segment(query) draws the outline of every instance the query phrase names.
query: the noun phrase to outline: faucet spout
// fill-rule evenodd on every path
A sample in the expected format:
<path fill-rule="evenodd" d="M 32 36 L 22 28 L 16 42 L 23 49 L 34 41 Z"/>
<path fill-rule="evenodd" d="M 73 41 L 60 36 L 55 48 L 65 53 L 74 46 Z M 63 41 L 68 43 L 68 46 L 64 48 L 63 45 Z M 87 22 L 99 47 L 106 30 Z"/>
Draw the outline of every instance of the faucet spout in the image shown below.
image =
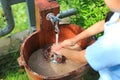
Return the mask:
<path fill-rule="evenodd" d="M 55 24 L 54 29 L 55 27 L 55 32 L 58 33 L 59 33 L 59 28 L 58 27 L 59 23 L 58 20 Z"/>
<path fill-rule="evenodd" d="M 46 19 L 51 21 L 54 26 L 55 32 L 58 33 L 59 32 L 59 28 L 58 27 L 60 19 L 56 16 L 55 17 L 53 13 L 48 13 L 46 17 Z"/>

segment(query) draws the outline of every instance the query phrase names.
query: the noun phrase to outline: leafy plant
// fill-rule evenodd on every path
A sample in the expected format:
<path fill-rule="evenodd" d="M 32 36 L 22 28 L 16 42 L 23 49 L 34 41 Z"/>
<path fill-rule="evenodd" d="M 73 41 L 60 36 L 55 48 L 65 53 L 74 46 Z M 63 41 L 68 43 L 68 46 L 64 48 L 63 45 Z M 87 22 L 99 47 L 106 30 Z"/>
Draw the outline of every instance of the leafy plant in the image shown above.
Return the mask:
<path fill-rule="evenodd" d="M 105 18 L 106 14 L 108 11 L 108 9 L 105 4 L 103 0 L 70 0 L 72 1 L 68 0 L 64 0 L 64 1 L 59 0 L 57 1 L 61 4 L 60 7 L 61 5 L 61 10 L 65 10 L 70 8 L 74 8 L 77 9 L 78 12 L 76 16 L 72 17 L 72 20 L 71 18 L 72 23 L 75 23 L 79 25 L 85 27 L 83 28 L 88 28 L 88 27 L 96 22 L 101 20 Z"/>
<path fill-rule="evenodd" d="M 14 27 L 13 33 L 19 32 L 29 28 L 28 21 L 28 19 L 26 9 L 26 4 L 24 3 L 20 3 L 12 6 L 12 10 L 14 15 L 15 25 L 15 29 Z"/>

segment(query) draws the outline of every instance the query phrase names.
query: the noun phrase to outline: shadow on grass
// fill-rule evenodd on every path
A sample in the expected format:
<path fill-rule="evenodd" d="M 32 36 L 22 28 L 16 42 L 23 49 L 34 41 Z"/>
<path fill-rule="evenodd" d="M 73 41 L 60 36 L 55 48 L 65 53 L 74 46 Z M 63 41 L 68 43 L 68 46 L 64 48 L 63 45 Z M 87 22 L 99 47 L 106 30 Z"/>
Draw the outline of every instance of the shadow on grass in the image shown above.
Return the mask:
<path fill-rule="evenodd" d="M 98 80 L 99 76 L 98 72 L 94 71 L 93 69 L 89 69 L 89 71 L 83 76 L 83 80 Z"/>
<path fill-rule="evenodd" d="M 19 50 L 18 52 L 14 52 L 16 53 L 9 54 L 9 57 L 3 59 L 7 62 L 5 62 L 5 63 L 0 65 L 0 80 L 28 80 L 27 74 L 26 74 L 25 70 L 20 68 L 18 64 L 17 59 L 19 55 Z M 6 60 L 7 60 L 8 61 L 6 61 Z"/>

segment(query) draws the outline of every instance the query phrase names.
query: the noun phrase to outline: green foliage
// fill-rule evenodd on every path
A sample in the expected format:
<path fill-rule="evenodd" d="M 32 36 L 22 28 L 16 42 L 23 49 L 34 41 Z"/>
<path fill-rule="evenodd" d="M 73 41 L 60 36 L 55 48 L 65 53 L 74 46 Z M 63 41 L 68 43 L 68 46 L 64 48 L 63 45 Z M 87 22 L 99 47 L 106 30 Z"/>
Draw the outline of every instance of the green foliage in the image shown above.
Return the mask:
<path fill-rule="evenodd" d="M 9 56 L 9 60 L 5 65 L 4 63 L 1 67 L 0 65 L 0 80 L 28 80 L 27 74 L 26 74 L 25 70 L 20 68 L 18 64 L 17 59 L 19 56 L 19 51 L 13 51 L 15 52 L 10 52 Z"/>
<path fill-rule="evenodd" d="M 5 76 L 7 76 L 3 79 L 6 80 L 28 80 L 27 75 L 25 72 L 19 72 L 16 70 L 14 71 L 9 71 L 5 72 Z"/>
<path fill-rule="evenodd" d="M 14 27 L 13 33 L 19 32 L 29 28 L 28 23 L 28 21 L 26 9 L 26 4 L 24 3 L 19 3 L 21 4 L 14 5 L 13 4 L 12 9 L 14 15 L 15 25 L 15 29 Z"/>
<path fill-rule="evenodd" d="M 7 25 L 6 24 L 4 15 L 1 7 L 2 7 L 0 3 L 0 30 L 4 28 L 3 26 Z"/>
<path fill-rule="evenodd" d="M 65 1 L 58 0 L 61 5 L 59 6 L 61 6 L 61 10 L 65 10 L 70 8 L 74 8 L 77 9 L 78 12 L 76 16 L 72 17 L 72 23 L 75 23 L 79 25 L 85 27 L 83 28 L 88 28 L 88 27 L 96 22 L 101 20 L 105 18 L 106 14 L 108 11 L 108 9 L 105 5 L 104 1 L 102 0 L 63 0 Z"/>

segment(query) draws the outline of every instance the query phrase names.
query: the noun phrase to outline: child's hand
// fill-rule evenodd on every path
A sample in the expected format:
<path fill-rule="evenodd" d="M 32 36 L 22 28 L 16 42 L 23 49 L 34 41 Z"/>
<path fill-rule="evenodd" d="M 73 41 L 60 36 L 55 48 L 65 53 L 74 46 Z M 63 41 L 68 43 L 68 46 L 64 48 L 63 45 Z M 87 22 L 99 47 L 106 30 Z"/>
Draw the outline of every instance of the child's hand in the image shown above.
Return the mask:
<path fill-rule="evenodd" d="M 73 39 L 69 39 L 65 40 L 57 45 L 55 44 L 53 44 L 51 51 L 56 52 L 58 52 L 61 48 L 65 48 L 74 46 L 76 44 L 71 40 Z"/>

